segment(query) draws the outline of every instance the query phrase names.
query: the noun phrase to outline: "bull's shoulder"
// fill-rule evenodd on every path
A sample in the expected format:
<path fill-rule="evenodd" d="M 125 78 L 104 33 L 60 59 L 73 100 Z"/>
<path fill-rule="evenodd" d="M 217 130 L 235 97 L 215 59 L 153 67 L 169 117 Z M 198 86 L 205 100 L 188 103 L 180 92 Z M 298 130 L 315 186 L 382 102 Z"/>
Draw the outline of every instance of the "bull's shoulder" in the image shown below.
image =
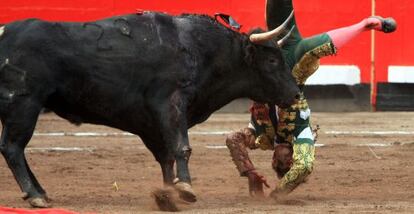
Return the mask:
<path fill-rule="evenodd" d="M 188 13 L 184 13 L 177 16 L 175 17 L 178 18 L 183 19 L 187 19 L 193 21 L 193 23 L 197 23 L 198 22 L 204 24 L 212 25 L 216 25 L 221 27 L 224 26 L 220 23 L 214 18 L 206 14 L 198 14 Z"/>
<path fill-rule="evenodd" d="M 137 27 L 143 25 L 154 25 L 161 26 L 174 27 L 173 21 L 174 17 L 168 14 L 159 12 L 153 12 L 149 11 L 142 14 L 127 14 L 114 16 L 94 21 L 81 23 L 84 25 L 93 24 L 99 25 L 105 28 L 110 28 L 120 23 L 128 24 L 132 27 Z"/>

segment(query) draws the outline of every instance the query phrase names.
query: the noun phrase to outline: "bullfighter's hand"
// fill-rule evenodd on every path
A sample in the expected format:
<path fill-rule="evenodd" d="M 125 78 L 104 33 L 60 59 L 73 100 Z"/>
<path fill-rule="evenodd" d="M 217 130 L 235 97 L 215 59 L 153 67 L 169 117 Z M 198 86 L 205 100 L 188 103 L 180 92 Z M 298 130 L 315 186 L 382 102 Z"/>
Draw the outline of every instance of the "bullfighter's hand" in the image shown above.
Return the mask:
<path fill-rule="evenodd" d="M 265 177 L 257 172 L 256 170 L 252 170 L 247 173 L 247 174 L 249 185 L 249 190 L 250 196 L 255 197 L 264 197 L 263 184 L 268 188 L 270 187 Z"/>

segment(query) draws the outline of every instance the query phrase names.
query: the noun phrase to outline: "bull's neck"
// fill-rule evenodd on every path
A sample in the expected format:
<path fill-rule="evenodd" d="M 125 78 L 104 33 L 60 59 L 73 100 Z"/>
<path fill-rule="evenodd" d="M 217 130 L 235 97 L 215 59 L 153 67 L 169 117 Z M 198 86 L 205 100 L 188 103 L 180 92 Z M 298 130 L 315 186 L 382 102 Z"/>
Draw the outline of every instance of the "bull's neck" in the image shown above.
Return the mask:
<path fill-rule="evenodd" d="M 226 81 L 222 81 L 222 83 L 211 87 L 212 95 L 211 99 L 215 101 L 212 103 L 211 108 L 215 111 L 219 109 L 225 105 L 238 98 L 249 97 L 249 91 L 250 85 L 247 77 L 241 77 L 239 73 L 228 77 L 225 77 Z"/>
<path fill-rule="evenodd" d="M 226 72 L 226 74 L 217 78 L 217 81 L 211 82 L 203 86 L 199 91 L 204 92 L 197 95 L 198 99 L 196 99 L 195 108 L 190 110 L 196 121 L 191 121 L 190 124 L 200 123 L 207 119 L 210 115 L 232 101 L 238 98 L 249 97 L 250 93 L 249 88 L 251 88 L 251 85 L 246 73 L 242 70 L 241 66 L 240 68 L 230 71 Z"/>
<path fill-rule="evenodd" d="M 244 60 L 244 56 L 245 44 L 248 38 L 242 38 L 238 44 L 234 44 L 229 54 L 225 56 L 230 56 L 229 60 L 214 69 L 213 68 L 207 69 L 208 71 L 201 74 L 203 80 L 197 84 L 197 93 L 189 111 L 190 115 L 192 121 L 188 121 L 190 126 L 204 121 L 213 113 L 232 101 L 238 98 L 251 97 L 251 83 L 247 66 Z M 220 52 L 227 53 L 229 49 Z"/>
<path fill-rule="evenodd" d="M 248 67 L 245 63 L 243 55 L 239 49 L 234 49 L 233 52 L 232 57 L 238 60 L 232 61 L 228 61 L 222 71 L 217 75 L 218 81 L 211 84 L 207 86 L 211 92 L 210 94 L 211 98 L 210 100 L 214 100 L 214 102 L 209 102 L 211 111 L 213 112 L 219 109 L 225 105 L 238 98 L 250 97 L 251 81 L 249 77 L 249 71 L 247 71 Z M 242 42 L 236 47 L 244 46 Z M 237 61 L 237 63 L 234 62 Z"/>

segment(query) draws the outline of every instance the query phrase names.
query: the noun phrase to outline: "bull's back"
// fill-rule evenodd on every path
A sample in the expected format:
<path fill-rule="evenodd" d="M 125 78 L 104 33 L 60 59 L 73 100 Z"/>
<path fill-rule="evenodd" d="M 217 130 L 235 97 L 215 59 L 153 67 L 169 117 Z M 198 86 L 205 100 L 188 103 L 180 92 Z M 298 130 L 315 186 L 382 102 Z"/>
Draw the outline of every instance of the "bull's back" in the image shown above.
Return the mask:
<path fill-rule="evenodd" d="M 0 51 L 0 58 L 6 56 L 10 57 L 10 61 L 45 83 L 40 85 L 39 82 L 30 82 L 31 87 L 41 89 L 33 90 L 45 98 L 45 105 L 64 117 L 76 123 L 87 122 L 109 125 L 113 126 L 113 122 L 125 125 L 128 120 L 130 128 L 137 121 L 144 123 L 151 119 L 144 116 L 151 114 L 148 103 L 165 100 L 176 90 L 194 83 L 196 78 L 201 79 L 198 70 L 210 71 L 220 66 L 217 62 L 227 63 L 226 58 L 219 55 L 229 56 L 228 52 L 233 49 L 222 44 L 228 44 L 234 33 L 214 23 L 211 19 L 204 17 L 193 17 L 189 16 L 177 17 L 154 13 L 114 17 L 94 22 L 79 23 L 63 22 L 46 22 L 38 20 L 29 20 L 14 23 L 6 27 L 7 49 Z M 14 55 L 21 50 L 31 54 L 21 55 Z M 5 46 L 0 41 L 0 49 Z M 198 66 L 210 66 L 201 69 Z M 202 61 L 206 58 L 211 61 Z"/>
<path fill-rule="evenodd" d="M 28 20 L 12 23 L 6 26 L 5 34 L 0 43 L 0 59 L 3 63 L 6 58 L 12 63 L 35 78 L 37 82 L 28 82 L 34 93 L 39 93 L 48 107 L 55 111 L 62 116 L 74 122 L 89 122 L 109 125 L 115 120 L 121 120 L 125 118 L 132 120 L 134 114 L 142 114 L 148 101 L 159 95 L 153 91 L 166 90 L 171 90 L 182 70 L 180 62 L 180 54 L 177 54 L 177 43 L 172 41 L 177 38 L 172 23 L 168 23 L 168 17 L 163 17 L 164 24 L 155 23 L 154 15 L 131 15 L 111 18 L 95 22 L 79 23 L 72 23 L 66 22 L 60 23 L 37 20 Z M 141 117 L 138 121 L 144 121 Z"/>

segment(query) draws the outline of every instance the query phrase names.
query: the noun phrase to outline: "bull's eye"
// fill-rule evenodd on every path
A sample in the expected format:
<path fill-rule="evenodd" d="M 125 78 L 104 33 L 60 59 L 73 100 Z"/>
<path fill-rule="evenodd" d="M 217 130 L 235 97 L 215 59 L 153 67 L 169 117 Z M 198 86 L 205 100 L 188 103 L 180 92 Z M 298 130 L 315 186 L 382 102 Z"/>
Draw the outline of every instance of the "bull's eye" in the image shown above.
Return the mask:
<path fill-rule="evenodd" d="M 277 64 L 277 60 L 275 59 L 269 59 L 269 63 L 273 64 Z"/>

